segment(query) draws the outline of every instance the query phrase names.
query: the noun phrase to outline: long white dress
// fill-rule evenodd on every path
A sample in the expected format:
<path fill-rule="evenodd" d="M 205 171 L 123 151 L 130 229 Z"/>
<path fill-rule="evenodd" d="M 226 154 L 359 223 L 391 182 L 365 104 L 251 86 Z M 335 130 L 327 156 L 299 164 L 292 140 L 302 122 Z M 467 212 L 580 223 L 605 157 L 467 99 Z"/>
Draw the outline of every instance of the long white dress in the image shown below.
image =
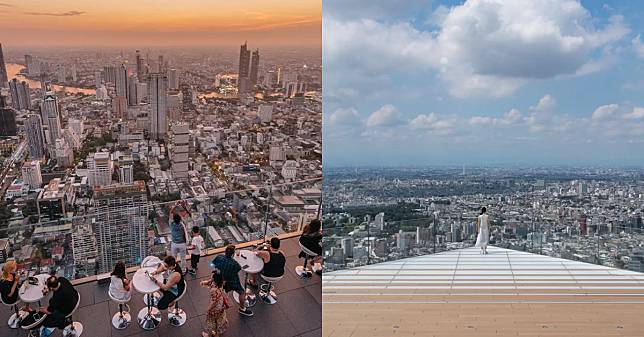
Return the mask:
<path fill-rule="evenodd" d="M 478 216 L 479 220 L 479 231 L 476 242 L 475 247 L 485 247 L 488 245 L 490 233 L 489 232 L 489 216 L 486 214 L 482 214 Z"/>

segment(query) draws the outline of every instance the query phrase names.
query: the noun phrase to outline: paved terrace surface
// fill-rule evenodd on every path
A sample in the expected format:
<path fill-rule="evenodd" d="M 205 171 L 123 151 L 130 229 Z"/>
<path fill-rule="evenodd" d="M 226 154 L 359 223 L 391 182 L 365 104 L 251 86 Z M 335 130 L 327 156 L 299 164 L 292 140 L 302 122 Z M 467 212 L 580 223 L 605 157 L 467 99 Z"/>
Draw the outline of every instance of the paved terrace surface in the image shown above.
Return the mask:
<path fill-rule="evenodd" d="M 469 248 L 327 273 L 323 276 L 323 336 L 330 337 L 353 336 L 547 336 L 644 336 L 644 274 L 596 265 L 493 247 L 488 247 L 489 255 L 479 255 L 479 248 Z"/>
<path fill-rule="evenodd" d="M 271 306 L 259 301 L 252 309 L 256 315 L 252 317 L 241 317 L 237 312 L 237 305 L 230 296 L 231 307 L 228 311 L 229 329 L 223 336 L 276 337 L 321 337 L 321 278 L 315 274 L 311 279 L 301 280 L 295 273 L 294 268 L 304 261 L 297 257 L 300 251 L 296 238 L 282 239 L 282 248 L 287 256 L 286 273 L 283 279 L 277 284 L 278 303 Z M 171 326 L 164 311 L 161 324 L 157 329 L 150 331 L 142 330 L 136 320 L 136 314 L 144 305 L 142 295 L 134 291 L 130 305 L 133 321 L 125 330 L 115 330 L 111 324 L 111 317 L 118 309 L 118 305 L 110 301 L 107 293 L 109 284 L 99 285 L 94 281 L 75 286 L 81 295 L 81 306 L 73 316 L 75 321 L 81 322 L 84 326 L 82 337 L 122 337 L 126 336 L 167 337 L 191 337 L 201 336 L 201 331 L 205 326 L 205 316 L 209 302 L 208 290 L 200 286 L 199 282 L 210 276 L 209 263 L 215 256 L 214 255 L 201 257 L 198 276 L 185 275 L 189 292 L 180 300 L 180 307 L 186 311 L 188 319 L 185 325 L 178 327 Z M 0 306 L 0 336 L 26 336 L 27 332 L 21 329 L 9 329 L 5 324 L 10 314 L 7 306 Z M 62 336 L 62 332 L 58 328 L 53 336 Z M 127 276 L 131 279 L 132 273 Z"/>

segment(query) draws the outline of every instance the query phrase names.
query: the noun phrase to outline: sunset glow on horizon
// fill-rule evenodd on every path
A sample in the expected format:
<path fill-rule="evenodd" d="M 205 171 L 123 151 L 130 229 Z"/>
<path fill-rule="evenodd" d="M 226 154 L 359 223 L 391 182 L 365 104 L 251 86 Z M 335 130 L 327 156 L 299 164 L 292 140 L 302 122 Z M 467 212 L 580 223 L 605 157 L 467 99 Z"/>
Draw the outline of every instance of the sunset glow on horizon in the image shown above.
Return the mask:
<path fill-rule="evenodd" d="M 54 2 L 48 1 L 5 1 L 0 1 L 0 42 L 7 45 L 38 47 L 103 47 L 126 46 L 173 46 L 232 45 L 244 40 L 251 40 L 255 46 L 272 46 L 287 45 L 313 47 L 321 46 L 321 1 L 297 1 L 279 0 L 268 3 L 260 0 L 250 0 L 241 2 L 194 0 L 175 1 L 159 0 L 94 2 L 63 0 Z"/>

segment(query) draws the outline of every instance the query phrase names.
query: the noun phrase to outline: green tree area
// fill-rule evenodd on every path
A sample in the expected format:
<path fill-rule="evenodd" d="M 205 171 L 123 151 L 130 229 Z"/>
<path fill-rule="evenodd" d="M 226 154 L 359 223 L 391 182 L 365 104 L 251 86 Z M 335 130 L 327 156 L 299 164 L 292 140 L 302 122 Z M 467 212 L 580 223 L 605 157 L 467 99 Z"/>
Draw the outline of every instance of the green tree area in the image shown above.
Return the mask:
<path fill-rule="evenodd" d="M 84 160 L 91 153 L 96 152 L 97 147 L 103 147 L 109 143 L 114 142 L 111 134 L 107 133 L 99 137 L 95 137 L 92 135 L 88 135 L 83 141 L 79 150 L 76 150 L 74 154 L 75 162 L 76 164 L 80 160 Z"/>
<path fill-rule="evenodd" d="M 0 201 L 0 224 L 7 223 L 11 217 L 12 216 L 9 205 L 4 201 Z"/>
<path fill-rule="evenodd" d="M 350 214 L 353 217 L 362 218 L 367 214 L 372 216 L 372 218 L 377 214 L 381 212 L 385 212 L 385 221 L 395 221 L 415 219 L 421 216 L 416 210 L 420 208 L 420 205 L 416 203 L 412 203 L 400 202 L 395 205 L 381 206 L 367 206 L 346 208 L 342 210 L 340 209 L 335 209 L 331 212 L 338 213 L 345 212 Z"/>
<path fill-rule="evenodd" d="M 133 173 L 133 178 L 136 182 L 138 180 L 142 180 L 147 183 L 151 178 L 148 173 L 148 171 L 144 164 L 139 161 L 135 161 L 133 167 L 134 175 Z"/>
<path fill-rule="evenodd" d="M 166 195 L 155 196 L 150 199 L 153 201 L 166 202 L 173 201 L 181 199 L 181 197 L 180 193 L 170 193 Z"/>

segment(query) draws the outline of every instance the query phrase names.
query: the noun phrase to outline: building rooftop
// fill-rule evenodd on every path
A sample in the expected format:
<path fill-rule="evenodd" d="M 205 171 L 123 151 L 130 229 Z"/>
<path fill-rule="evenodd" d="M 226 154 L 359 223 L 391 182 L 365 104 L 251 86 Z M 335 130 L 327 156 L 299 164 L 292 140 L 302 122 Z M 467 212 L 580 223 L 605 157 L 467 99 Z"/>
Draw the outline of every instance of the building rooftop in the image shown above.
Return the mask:
<path fill-rule="evenodd" d="M 282 239 L 282 248 L 287 256 L 286 273 L 283 279 L 275 285 L 279 303 L 271 306 L 259 301 L 252 309 L 255 315 L 251 317 L 241 317 L 237 312 L 237 305 L 229 295 L 231 307 L 227 312 L 229 327 L 225 336 L 286 337 L 321 337 L 321 278 L 316 274 L 310 279 L 300 279 L 294 272 L 295 267 L 302 264 L 303 260 L 298 258 L 300 250 L 296 238 Z M 151 331 L 144 331 L 136 321 L 135 315 L 144 305 L 142 295 L 135 291 L 129 304 L 131 313 L 134 313 L 132 323 L 125 330 L 115 330 L 111 324 L 111 317 L 118 309 L 118 305 L 110 301 L 107 293 L 109 284 L 101 285 L 94 281 L 86 282 L 75 286 L 81 295 L 81 305 L 73 319 L 82 323 L 84 327 L 83 336 L 93 337 L 154 336 L 162 337 L 191 336 L 201 336 L 201 332 L 205 325 L 205 316 L 209 301 L 208 290 L 199 285 L 200 282 L 210 276 L 211 269 L 208 264 L 215 256 L 214 255 L 201 257 L 198 276 L 186 275 L 188 292 L 180 301 L 180 306 L 188 315 L 187 323 L 180 327 L 174 327 L 169 324 L 165 312 L 158 328 Z M 0 328 L 0 337 L 25 336 L 26 332 L 20 329 L 9 329 L 5 323 Z M 10 314 L 10 307 L 0 306 L 0 318 L 8 318 Z M 60 337 L 62 333 L 58 328 L 53 336 Z"/>
<path fill-rule="evenodd" d="M 479 255 L 479 248 L 468 248 L 327 273 L 323 276 L 323 335 L 328 337 L 353 336 L 503 336 L 633 336 L 641 334 L 644 325 L 641 315 L 644 310 L 644 274 L 596 265 L 494 247 L 488 247 L 489 255 Z"/>

